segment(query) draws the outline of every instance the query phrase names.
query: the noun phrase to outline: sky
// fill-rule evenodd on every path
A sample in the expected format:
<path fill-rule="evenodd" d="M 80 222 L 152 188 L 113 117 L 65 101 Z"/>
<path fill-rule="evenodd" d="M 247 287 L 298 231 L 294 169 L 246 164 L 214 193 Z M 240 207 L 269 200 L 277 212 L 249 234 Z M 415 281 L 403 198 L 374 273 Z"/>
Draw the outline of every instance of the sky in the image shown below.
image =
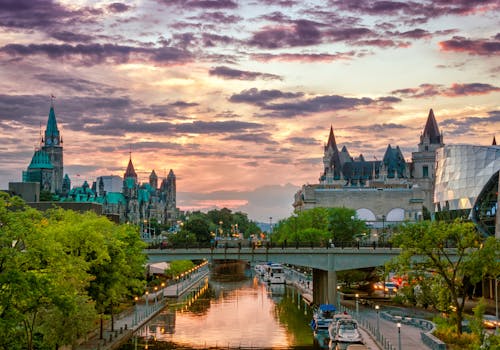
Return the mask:
<path fill-rule="evenodd" d="M 304 184 L 316 184 L 323 169 L 323 149 L 332 125 L 338 146 L 346 146 L 352 156 L 363 154 L 366 160 L 381 159 L 388 144 L 400 147 L 408 162 L 417 147 L 429 110 L 433 110 L 445 143 L 491 145 L 494 135 L 500 142 L 500 3 L 496 0 L 383 1 L 357 0 L 342 1 L 286 0 L 135 0 L 119 2 L 71 0 L 0 0 L 0 188 L 8 189 L 8 182 L 19 182 L 40 142 L 40 130 L 45 130 L 52 96 L 57 120 L 64 144 L 64 170 L 76 186 L 104 175 L 123 175 L 131 156 L 140 181 L 145 182 L 153 169 L 161 179 L 172 169 L 177 177 L 177 206 L 184 210 L 207 210 L 224 207 L 248 213 L 250 219 L 263 222 L 276 221 L 291 214 L 294 194 Z"/>

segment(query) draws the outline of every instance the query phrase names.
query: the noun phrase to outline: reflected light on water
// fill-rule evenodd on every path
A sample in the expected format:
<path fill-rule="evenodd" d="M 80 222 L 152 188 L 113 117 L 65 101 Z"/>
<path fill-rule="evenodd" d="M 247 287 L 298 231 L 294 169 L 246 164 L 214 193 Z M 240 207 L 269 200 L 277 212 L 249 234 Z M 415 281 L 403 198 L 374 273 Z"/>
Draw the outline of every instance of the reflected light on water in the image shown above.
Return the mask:
<path fill-rule="evenodd" d="M 242 284 L 233 285 L 226 283 L 219 285 L 215 282 L 213 287 L 216 297 L 210 300 L 210 306 L 204 314 L 195 314 L 189 311 L 177 311 L 175 317 L 175 332 L 168 334 L 162 333 L 158 327 L 154 335 L 158 341 L 170 341 L 180 345 L 187 345 L 191 347 L 245 347 L 264 348 L 277 347 L 281 348 L 290 346 L 290 341 L 285 327 L 278 322 L 275 309 L 275 305 L 266 287 L 254 279 L 251 279 Z"/>

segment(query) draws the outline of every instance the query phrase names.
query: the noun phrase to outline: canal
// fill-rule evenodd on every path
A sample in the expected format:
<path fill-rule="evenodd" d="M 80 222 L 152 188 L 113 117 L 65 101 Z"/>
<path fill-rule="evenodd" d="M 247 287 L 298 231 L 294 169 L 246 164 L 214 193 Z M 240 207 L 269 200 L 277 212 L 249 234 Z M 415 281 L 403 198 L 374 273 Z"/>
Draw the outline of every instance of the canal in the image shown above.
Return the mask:
<path fill-rule="evenodd" d="M 136 333 L 120 350 L 143 349 L 205 349 L 209 348 L 240 349 L 310 349 L 316 347 L 312 332 L 309 326 L 312 316 L 312 310 L 303 301 L 298 290 L 289 285 L 266 285 L 248 268 L 243 271 L 223 271 L 219 273 L 212 271 L 208 279 L 196 289 L 179 299 L 171 299 L 166 307 L 154 318 L 140 329 Z"/>

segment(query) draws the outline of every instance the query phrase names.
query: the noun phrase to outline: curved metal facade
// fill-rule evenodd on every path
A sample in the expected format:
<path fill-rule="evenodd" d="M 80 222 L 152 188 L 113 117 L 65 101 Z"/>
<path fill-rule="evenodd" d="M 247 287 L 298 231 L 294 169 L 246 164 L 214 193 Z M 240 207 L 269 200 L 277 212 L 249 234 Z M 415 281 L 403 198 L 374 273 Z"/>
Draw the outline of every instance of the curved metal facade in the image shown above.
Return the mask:
<path fill-rule="evenodd" d="M 466 211 L 470 213 L 472 219 L 478 226 L 484 234 L 494 234 L 494 222 L 498 206 L 498 175 L 500 168 L 500 146 L 448 145 L 436 150 L 436 173 L 434 197 L 435 211 Z"/>

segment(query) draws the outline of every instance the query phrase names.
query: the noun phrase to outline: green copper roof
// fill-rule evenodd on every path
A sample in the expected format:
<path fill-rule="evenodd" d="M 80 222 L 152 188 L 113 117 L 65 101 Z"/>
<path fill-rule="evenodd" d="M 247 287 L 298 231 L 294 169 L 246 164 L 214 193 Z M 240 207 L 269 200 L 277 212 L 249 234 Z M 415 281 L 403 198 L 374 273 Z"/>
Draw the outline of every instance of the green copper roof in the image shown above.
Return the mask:
<path fill-rule="evenodd" d="M 34 154 L 30 164 L 27 169 L 53 169 L 53 166 L 47 153 L 41 150 L 37 150 Z"/>
<path fill-rule="evenodd" d="M 45 139 L 52 138 L 59 138 L 59 130 L 58 130 L 56 118 L 53 106 L 51 106 L 45 132 Z"/>
<path fill-rule="evenodd" d="M 108 204 L 118 204 L 120 203 L 124 205 L 126 204 L 126 202 L 125 198 L 122 193 L 116 192 L 108 192 L 110 193 L 106 193 L 105 202 Z"/>

